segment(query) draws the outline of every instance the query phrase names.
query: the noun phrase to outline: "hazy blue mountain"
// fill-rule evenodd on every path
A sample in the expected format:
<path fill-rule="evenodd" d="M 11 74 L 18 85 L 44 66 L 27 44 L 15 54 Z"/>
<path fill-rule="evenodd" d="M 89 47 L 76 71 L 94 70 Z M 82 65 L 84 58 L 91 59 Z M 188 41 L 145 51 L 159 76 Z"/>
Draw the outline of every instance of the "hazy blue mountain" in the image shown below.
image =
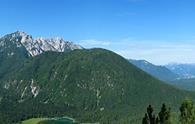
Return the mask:
<path fill-rule="evenodd" d="M 195 68 L 195 64 L 171 64 L 164 66 L 158 66 L 148 62 L 149 61 L 141 60 L 129 60 L 131 63 L 135 65 L 139 68 L 157 78 L 161 80 L 163 80 L 170 84 L 171 84 L 181 89 L 193 91 L 195 91 L 195 80 L 194 76 Z"/>
<path fill-rule="evenodd" d="M 171 71 L 169 69 L 164 66 L 158 66 L 151 63 L 145 60 L 134 60 L 130 59 L 129 61 L 136 66 L 146 72 L 159 79 L 165 81 L 171 81 L 177 79 L 179 76 Z"/>
<path fill-rule="evenodd" d="M 181 89 L 190 90 L 191 91 L 195 91 L 195 78 L 192 78 L 188 79 L 178 79 L 171 82 L 172 84 L 180 88 Z"/>
<path fill-rule="evenodd" d="M 191 78 L 195 78 L 195 64 L 169 64 L 165 66 L 173 72 L 179 75 L 181 79 L 182 78 L 187 79 Z"/>

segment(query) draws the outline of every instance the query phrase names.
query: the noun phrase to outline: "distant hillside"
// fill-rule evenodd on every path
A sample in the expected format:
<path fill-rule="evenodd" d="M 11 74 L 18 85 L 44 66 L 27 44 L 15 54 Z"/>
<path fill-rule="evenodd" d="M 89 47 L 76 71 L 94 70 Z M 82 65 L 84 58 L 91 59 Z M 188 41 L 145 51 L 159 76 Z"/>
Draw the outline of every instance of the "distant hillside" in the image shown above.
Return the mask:
<path fill-rule="evenodd" d="M 130 62 L 139 68 L 157 78 L 175 86 L 181 89 L 193 91 L 195 91 L 195 70 L 195 65 L 193 64 L 171 64 L 164 66 L 158 66 L 148 62 L 144 60 L 129 60 Z"/>
<path fill-rule="evenodd" d="M 166 67 L 175 73 L 179 75 L 181 79 L 184 79 L 195 78 L 195 64 L 169 64 L 167 65 L 166 66 Z"/>
<path fill-rule="evenodd" d="M 171 81 L 177 79 L 179 76 L 171 71 L 167 68 L 164 66 L 158 66 L 148 62 L 144 60 L 132 60 L 132 59 L 128 61 L 131 61 L 129 62 L 133 64 L 144 71 L 159 79 L 165 81 Z"/>
<path fill-rule="evenodd" d="M 181 89 L 190 90 L 191 91 L 195 91 L 195 78 L 192 78 L 188 79 L 180 79 L 172 81 L 172 84 L 180 88 Z"/>

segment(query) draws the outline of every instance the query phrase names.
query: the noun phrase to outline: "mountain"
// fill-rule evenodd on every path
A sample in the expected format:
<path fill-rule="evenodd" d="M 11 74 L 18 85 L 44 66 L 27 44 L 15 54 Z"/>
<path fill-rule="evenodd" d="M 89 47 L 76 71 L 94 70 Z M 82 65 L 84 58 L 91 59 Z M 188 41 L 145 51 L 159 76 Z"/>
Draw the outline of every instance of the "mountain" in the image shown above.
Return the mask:
<path fill-rule="evenodd" d="M 31 56 L 35 56 L 40 54 L 46 51 L 66 52 L 69 51 L 76 49 L 84 49 L 81 46 L 73 44 L 72 42 L 66 41 L 62 39 L 64 38 L 58 38 L 60 37 L 48 39 L 43 38 L 39 38 L 33 39 L 32 36 L 27 34 L 28 33 L 18 31 L 11 34 L 9 34 L 3 37 L 2 39 L 6 39 L 7 43 L 9 41 L 15 42 L 17 45 L 17 47 L 25 47 L 28 52 Z M 4 45 L 3 43 L 2 45 Z"/>
<path fill-rule="evenodd" d="M 195 64 L 169 64 L 167 65 L 166 66 L 166 67 L 175 73 L 179 75 L 181 79 L 184 79 L 195 78 Z"/>
<path fill-rule="evenodd" d="M 131 123 L 136 124 L 141 123 L 141 118 L 145 112 L 145 108 L 150 104 L 159 109 L 163 102 L 164 103 L 168 104 L 174 112 L 178 108 L 182 100 L 187 97 L 191 98 L 195 98 L 194 92 L 183 91 L 165 83 L 153 77 L 135 66 L 125 59 L 114 52 L 103 49 L 80 49 L 70 50 L 69 52 L 47 51 L 35 56 L 33 56 L 21 42 L 9 39 L 4 40 L 1 51 L 6 58 L 11 55 L 7 53 L 12 53 L 11 57 L 25 58 L 23 59 L 5 59 L 7 62 L 0 63 L 2 67 L 8 63 L 18 63 L 19 66 L 15 66 L 1 76 L 0 81 L 0 120 L 1 124 L 9 124 L 16 123 L 29 118 L 38 117 L 55 117 L 68 116 L 75 119 L 80 122 L 99 122 L 102 124 L 127 124 Z M 28 40 L 24 42 L 32 42 Z M 12 44 L 7 46 L 6 44 Z"/>
<path fill-rule="evenodd" d="M 178 107 L 182 100 L 186 97 L 194 97 L 195 94 L 180 90 L 156 79 L 134 66 L 130 64 L 127 60 L 112 52 L 102 49 L 96 49 L 86 50 L 82 50 L 77 50 L 67 53 L 46 52 L 29 60 L 24 63 L 22 68 L 1 80 L 0 83 L 4 91 L 1 97 L 1 102 L 0 109 L 3 115 L 7 117 L 12 121 L 31 117 L 42 116 L 66 115 L 72 117 L 73 117 L 82 122 L 99 122 L 104 123 L 108 122 L 114 124 L 123 123 L 140 123 L 136 121 L 143 115 L 145 109 L 148 104 L 152 104 L 157 107 L 158 107 L 164 102 L 170 105 L 174 108 Z"/>
<path fill-rule="evenodd" d="M 0 39 L 0 79 L 7 73 L 12 71 L 13 70 L 17 68 L 23 63 L 25 59 L 31 58 L 31 56 L 27 50 L 22 44 L 21 42 L 18 42 L 16 37 L 12 37 L 11 33 L 10 35 L 7 35 L 1 38 Z"/>
<path fill-rule="evenodd" d="M 0 38 L 0 78 L 2 78 L 4 74 L 11 71 L 16 68 L 19 68 L 22 63 L 27 59 L 40 54 L 46 51 L 66 52 L 71 51 L 75 49 L 83 49 L 81 46 L 73 44 L 72 42 L 66 41 L 65 41 L 61 38 L 55 38 L 47 39 L 41 38 L 33 39 L 32 36 L 24 32 L 20 32 L 18 31 L 13 33 L 5 35 L 4 37 Z"/>
<path fill-rule="evenodd" d="M 171 71 L 167 68 L 164 66 L 158 66 L 148 62 L 144 60 L 134 60 L 130 59 L 129 62 L 133 64 L 144 71 L 159 79 L 165 81 L 171 81 L 177 79 L 179 76 Z"/>
<path fill-rule="evenodd" d="M 131 58 L 130 63 L 132 63 L 133 64 L 144 71 L 150 74 L 158 79 L 165 81 L 168 83 L 177 87 L 184 90 L 195 91 L 195 83 L 194 72 L 195 66 L 192 64 L 171 64 L 164 66 L 158 66 L 148 62 L 144 60 L 132 60 Z"/>
<path fill-rule="evenodd" d="M 183 89 L 191 91 L 195 91 L 195 78 L 191 78 L 187 79 L 179 79 L 172 81 L 172 84 L 180 88 L 181 89 Z"/>

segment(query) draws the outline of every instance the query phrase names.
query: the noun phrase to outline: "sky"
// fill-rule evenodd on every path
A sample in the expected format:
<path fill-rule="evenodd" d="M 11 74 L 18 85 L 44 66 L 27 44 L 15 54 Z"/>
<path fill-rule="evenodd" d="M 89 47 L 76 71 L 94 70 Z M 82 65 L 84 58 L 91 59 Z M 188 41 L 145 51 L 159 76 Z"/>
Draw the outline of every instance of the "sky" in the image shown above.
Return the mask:
<path fill-rule="evenodd" d="M 121 55 L 126 58 L 133 59 L 144 59 L 158 65 L 163 65 L 169 63 L 195 63 L 195 0 L 1 0 L 0 9 L 0 36 L 17 31 L 17 30 L 26 32 L 34 37 L 54 37 L 58 36 L 81 45 L 86 48 L 99 48 L 99 47 L 111 50 Z"/>

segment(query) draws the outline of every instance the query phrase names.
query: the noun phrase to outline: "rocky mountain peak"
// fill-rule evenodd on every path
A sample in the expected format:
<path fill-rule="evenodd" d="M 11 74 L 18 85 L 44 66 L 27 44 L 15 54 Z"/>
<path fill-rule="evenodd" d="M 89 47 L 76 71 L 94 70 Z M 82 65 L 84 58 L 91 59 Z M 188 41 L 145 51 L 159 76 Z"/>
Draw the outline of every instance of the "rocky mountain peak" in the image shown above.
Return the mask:
<path fill-rule="evenodd" d="M 2 43 L 0 44 L 5 44 L 5 42 L 12 41 L 10 42 L 15 42 L 15 45 L 16 43 L 18 47 L 23 46 L 24 46 L 31 56 L 35 56 L 40 54 L 46 51 L 64 52 L 70 51 L 76 49 L 84 49 L 81 46 L 77 45 L 72 42 L 68 41 L 66 41 L 62 38 L 58 37 L 54 38 L 44 38 L 42 37 L 34 39 L 33 38 L 32 36 L 27 34 L 27 33 L 20 31 L 16 31 L 16 32 L 6 35 L 2 38 L 0 40 Z"/>

